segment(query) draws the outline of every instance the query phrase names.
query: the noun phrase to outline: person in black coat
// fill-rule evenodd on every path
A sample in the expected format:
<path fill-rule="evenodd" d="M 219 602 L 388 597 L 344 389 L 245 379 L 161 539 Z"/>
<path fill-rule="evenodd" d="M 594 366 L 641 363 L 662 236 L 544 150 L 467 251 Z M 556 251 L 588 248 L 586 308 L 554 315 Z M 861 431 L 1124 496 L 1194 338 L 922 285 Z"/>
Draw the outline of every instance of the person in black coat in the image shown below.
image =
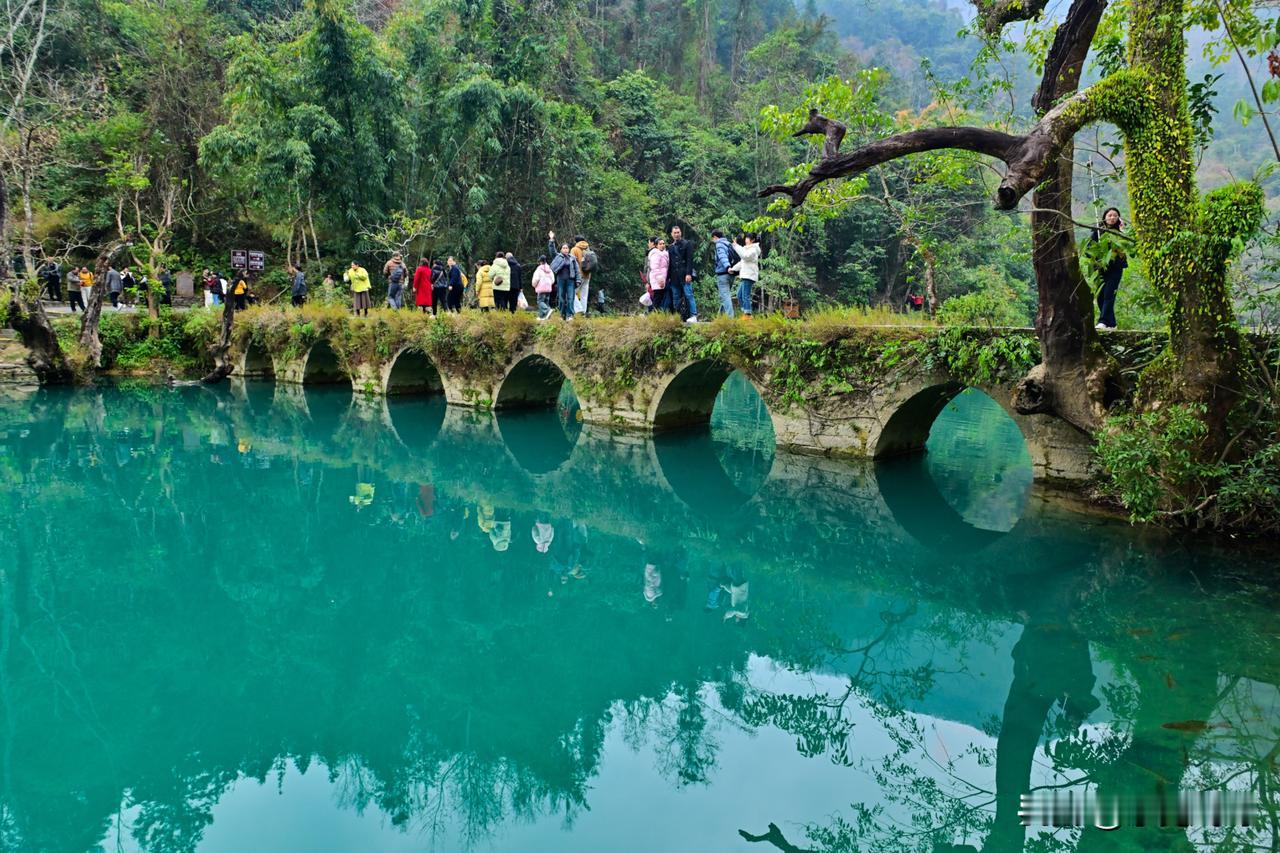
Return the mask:
<path fill-rule="evenodd" d="M 667 250 L 669 259 L 668 277 L 666 291 L 666 307 L 672 312 L 685 314 L 689 321 L 696 322 L 697 312 L 692 283 L 694 271 L 693 248 L 683 237 L 680 226 L 673 226 L 671 230 L 672 240 Z"/>
<path fill-rule="evenodd" d="M 1097 326 L 1099 330 L 1116 328 L 1115 305 L 1118 289 L 1128 262 L 1125 254 L 1117 248 L 1113 248 L 1113 254 L 1107 265 L 1101 272 L 1102 283 L 1097 298 L 1099 317 Z M 1111 207 L 1104 212 L 1102 220 L 1092 231 L 1089 240 L 1095 243 L 1100 240 L 1103 233 L 1119 234 L 1124 225 L 1118 209 Z"/>

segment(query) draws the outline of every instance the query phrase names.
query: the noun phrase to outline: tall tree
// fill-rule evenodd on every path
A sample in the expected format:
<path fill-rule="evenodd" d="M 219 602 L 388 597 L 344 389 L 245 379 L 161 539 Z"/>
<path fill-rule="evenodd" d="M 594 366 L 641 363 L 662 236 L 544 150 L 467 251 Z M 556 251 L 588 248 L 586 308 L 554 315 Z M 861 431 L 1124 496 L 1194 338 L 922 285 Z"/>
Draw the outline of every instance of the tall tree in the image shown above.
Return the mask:
<path fill-rule="evenodd" d="M 1025 135 L 1013 135 L 983 127 L 941 127 L 913 131 L 878 140 L 849 153 L 827 156 L 796 184 L 768 186 L 761 194 L 785 193 L 799 206 L 816 185 L 833 178 L 860 174 L 871 167 L 903 156 L 945 148 L 970 150 L 1005 162 L 1007 169 L 996 193 L 996 207 L 1008 210 L 1057 171 L 1063 152 L 1080 129 L 1102 121 L 1113 123 L 1124 137 L 1137 252 L 1169 315 L 1170 349 L 1143 375 L 1143 399 L 1149 404 L 1188 404 L 1202 411 L 1209 435 L 1197 452 L 1215 459 L 1228 445 L 1227 417 L 1240 395 L 1240 336 L 1227 286 L 1227 268 L 1245 239 L 1257 229 L 1263 214 L 1261 189 L 1253 182 L 1234 183 L 1200 197 L 1195 188 L 1193 135 L 1189 112 L 1185 63 L 1185 0 L 1135 0 L 1128 8 L 1128 64 L 1083 90 L 1050 104 L 1047 99 L 1062 95 L 1062 74 L 1072 88 L 1097 23 L 1089 24 L 1098 0 L 1075 0 L 1047 61 L 1042 117 Z M 1045 301 L 1077 315 L 1085 310 L 1076 294 L 1058 291 L 1075 286 L 1079 276 L 1061 275 L 1040 284 L 1052 291 L 1042 297 L 1041 328 L 1044 349 L 1069 355 L 1082 348 L 1062 340 L 1064 332 L 1087 342 L 1090 336 L 1077 320 L 1064 326 L 1044 323 L 1054 315 L 1044 311 Z M 1040 11 L 1044 5 L 998 0 L 979 5 L 979 13 L 990 32 Z M 1059 183 L 1052 187 L 1055 217 L 1065 204 Z M 1058 387 L 1039 409 L 1069 395 Z M 1043 223 L 1038 239 L 1062 234 Z M 1072 390 L 1088 397 L 1088 383 Z M 1047 371 L 1038 381 L 1053 384 Z"/>

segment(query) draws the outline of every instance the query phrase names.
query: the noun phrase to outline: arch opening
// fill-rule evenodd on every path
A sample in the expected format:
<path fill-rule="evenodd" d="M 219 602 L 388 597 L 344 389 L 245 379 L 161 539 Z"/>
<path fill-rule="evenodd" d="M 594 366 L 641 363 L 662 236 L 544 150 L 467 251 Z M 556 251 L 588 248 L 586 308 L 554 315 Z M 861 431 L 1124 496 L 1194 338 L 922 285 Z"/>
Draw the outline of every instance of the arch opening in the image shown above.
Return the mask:
<path fill-rule="evenodd" d="M 500 412 L 496 418 L 499 433 L 508 451 L 518 466 L 530 475 L 541 475 L 556 471 L 568 461 L 582 432 L 581 409 L 571 382 L 566 380 L 562 383 L 553 408 L 530 408 Z"/>
<path fill-rule="evenodd" d="M 404 350 L 396 357 L 386 378 L 385 392 L 388 396 L 444 394 L 444 386 L 442 377 L 436 366 L 426 354 L 416 350 Z"/>
<path fill-rule="evenodd" d="M 251 340 L 246 349 L 241 374 L 246 379 L 259 379 L 263 380 L 274 379 L 275 375 L 274 362 L 265 347 Z"/>
<path fill-rule="evenodd" d="M 303 384 L 312 385 L 332 385 L 350 381 L 343 370 L 337 355 L 327 341 L 321 340 L 315 343 L 308 352 L 303 373 Z"/>
<path fill-rule="evenodd" d="M 526 356 L 511 367 L 499 388 L 493 409 L 549 409 L 558 405 L 564 385 L 570 385 L 563 370 L 551 360 L 537 354 Z"/>
<path fill-rule="evenodd" d="M 904 404 L 888 421 L 877 447 L 877 477 L 883 497 L 896 518 L 912 536 L 932 547 L 982 547 L 1012 529 L 1020 521 L 1030 495 L 1034 477 L 1030 452 L 1020 427 L 1001 405 L 978 389 L 949 384 L 925 389 Z M 881 447 L 894 451 L 882 454 Z"/>
<path fill-rule="evenodd" d="M 652 429 L 657 432 L 689 427 L 704 426 L 710 423 L 720 391 L 726 380 L 734 371 L 731 366 L 717 360 L 707 359 L 688 365 L 672 378 L 661 392 L 651 418 Z"/>

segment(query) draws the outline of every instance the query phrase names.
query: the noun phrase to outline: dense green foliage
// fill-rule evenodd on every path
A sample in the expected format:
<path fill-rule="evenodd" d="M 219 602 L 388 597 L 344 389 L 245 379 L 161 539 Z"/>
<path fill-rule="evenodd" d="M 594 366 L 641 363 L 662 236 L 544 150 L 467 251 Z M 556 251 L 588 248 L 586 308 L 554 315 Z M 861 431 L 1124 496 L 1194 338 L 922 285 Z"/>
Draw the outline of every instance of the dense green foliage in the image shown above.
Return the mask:
<path fill-rule="evenodd" d="M 530 263 L 544 250 L 549 229 L 562 239 L 583 233 L 602 258 L 597 282 L 613 286 L 618 306 L 632 306 L 647 236 L 681 223 L 706 267 L 712 228 L 737 229 L 765 212 L 754 191 L 807 155 L 807 143 L 787 137 L 812 98 L 843 99 L 858 109 L 857 142 L 896 127 L 938 121 L 933 78 L 918 73 L 925 55 L 946 80 L 962 75 L 971 48 L 955 40 L 956 17 L 940 9 L 885 8 L 875 16 L 875 45 L 847 39 L 848 3 L 811 8 L 785 0 L 528 3 L 414 0 L 393 4 L 354 4 L 345 0 L 150 0 L 134 3 L 75 0 L 56 18 L 56 44 L 42 59 L 64 88 L 86 95 L 73 110 L 54 110 L 46 93 L 30 102 L 46 110 L 48 148 L 34 163 L 32 235 L 44 252 L 80 261 L 121 232 L 135 239 L 134 259 L 190 268 L 225 268 L 230 247 L 265 248 L 271 267 L 304 260 L 315 281 L 355 257 L 378 269 L 388 248 L 376 238 L 397 215 L 428 224 L 408 250 L 474 261 L 508 249 Z M 1021 307 L 1033 303 L 1025 228 L 987 210 L 988 180 L 971 159 L 941 155 L 877 174 L 871 188 L 803 230 L 771 237 L 761 286 L 771 299 L 895 305 L 935 267 L 941 299 L 997 282 L 1016 290 Z"/>

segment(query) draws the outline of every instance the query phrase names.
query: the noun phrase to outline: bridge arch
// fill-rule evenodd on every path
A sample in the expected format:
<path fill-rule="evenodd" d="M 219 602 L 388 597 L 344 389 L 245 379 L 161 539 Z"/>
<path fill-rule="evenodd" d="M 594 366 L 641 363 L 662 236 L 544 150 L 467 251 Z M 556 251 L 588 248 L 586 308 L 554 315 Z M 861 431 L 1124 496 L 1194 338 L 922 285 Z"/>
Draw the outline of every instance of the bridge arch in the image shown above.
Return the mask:
<path fill-rule="evenodd" d="M 499 384 L 493 405 L 493 409 L 547 409 L 555 407 L 560 397 L 565 382 L 572 384 L 566 372 L 552 360 L 540 354 L 531 353 L 519 358 L 512 364 Z"/>
<path fill-rule="evenodd" d="M 275 379 L 275 367 L 274 360 L 267 348 L 254 340 L 250 339 L 241 358 L 238 372 L 240 376 L 246 379 Z"/>
<path fill-rule="evenodd" d="M 386 364 L 382 373 L 382 384 L 385 394 L 389 396 L 404 395 L 424 395 L 443 394 L 445 389 L 443 376 L 432 360 L 422 350 L 406 347 L 396 353 Z"/>
<path fill-rule="evenodd" d="M 326 385 L 339 384 L 350 381 L 336 353 L 327 340 L 322 339 L 315 342 L 304 357 L 304 362 L 301 376 L 303 385 Z"/>
<path fill-rule="evenodd" d="M 709 424 L 721 389 L 736 369 L 731 365 L 718 359 L 702 359 L 681 366 L 659 386 L 651 402 L 647 420 L 655 432 Z M 747 377 L 758 394 L 761 390 Z"/>
<path fill-rule="evenodd" d="M 952 380 L 927 381 L 920 387 L 910 390 L 905 398 L 896 403 L 889 401 L 892 411 L 880 430 L 872 455 L 878 459 L 915 454 L 923 452 L 935 422 L 946 406 L 967 387 L 963 383 Z"/>

